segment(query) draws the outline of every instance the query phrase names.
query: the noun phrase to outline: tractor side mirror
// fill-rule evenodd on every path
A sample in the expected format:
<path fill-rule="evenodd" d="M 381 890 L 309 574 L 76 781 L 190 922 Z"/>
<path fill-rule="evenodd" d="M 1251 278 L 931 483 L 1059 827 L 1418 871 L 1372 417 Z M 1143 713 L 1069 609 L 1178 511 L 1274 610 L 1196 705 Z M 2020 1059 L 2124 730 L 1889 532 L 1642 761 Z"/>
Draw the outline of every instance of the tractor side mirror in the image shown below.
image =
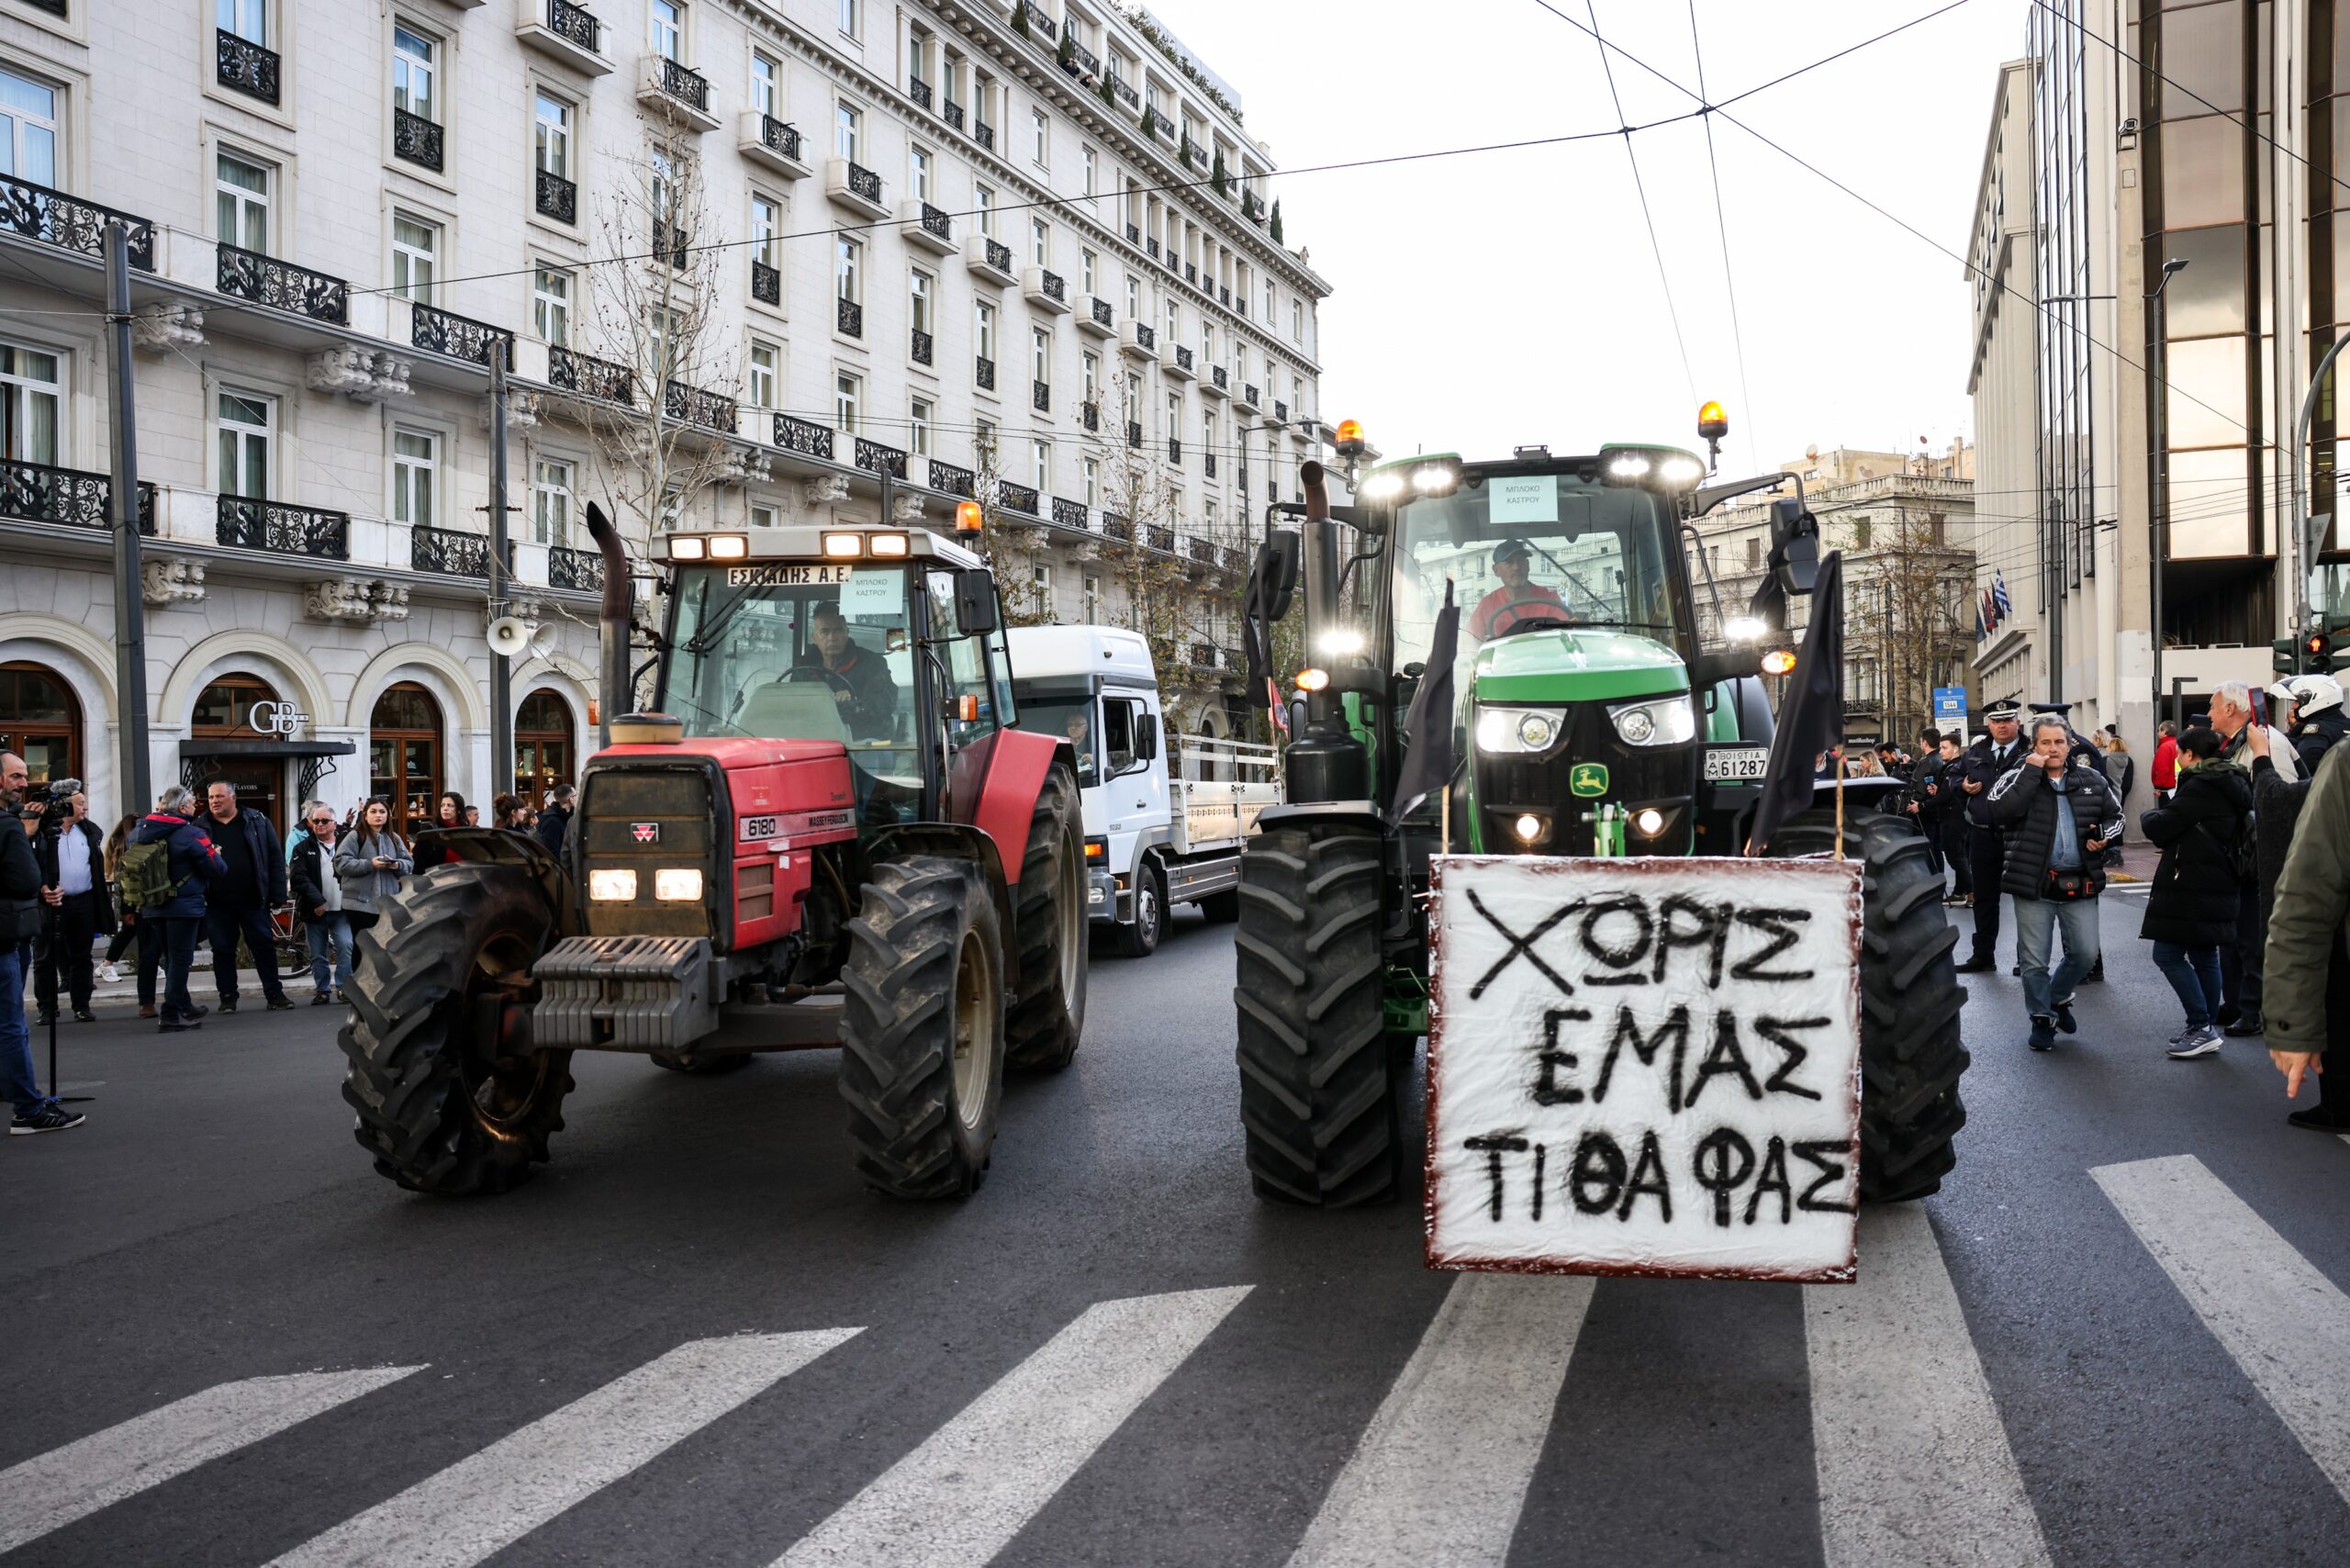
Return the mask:
<path fill-rule="evenodd" d="M 1789 593 L 1807 594 L 1813 591 L 1817 577 L 1819 556 L 1818 521 L 1805 507 L 1800 497 L 1780 497 L 1771 502 L 1774 569 L 1780 585 Z"/>
<path fill-rule="evenodd" d="M 1761 673 L 1761 651 L 1757 648 L 1746 645 L 1700 653 L 1689 665 L 1689 680 L 1693 693 L 1709 692 L 1723 680 L 1757 676 Z"/>
<path fill-rule="evenodd" d="M 1277 622 L 1285 618 L 1291 608 L 1300 570 L 1302 543 L 1300 533 L 1277 530 L 1259 549 L 1256 568 L 1268 622 Z"/>
<path fill-rule="evenodd" d="M 1138 760 L 1147 761 L 1158 757 L 1159 747 L 1159 719 L 1156 714 L 1139 713 L 1135 720 L 1134 754 Z"/>
<path fill-rule="evenodd" d="M 955 610 L 957 632 L 965 635 L 990 633 L 998 629 L 999 622 L 994 584 L 991 573 L 984 567 L 961 568 L 955 574 Z"/>

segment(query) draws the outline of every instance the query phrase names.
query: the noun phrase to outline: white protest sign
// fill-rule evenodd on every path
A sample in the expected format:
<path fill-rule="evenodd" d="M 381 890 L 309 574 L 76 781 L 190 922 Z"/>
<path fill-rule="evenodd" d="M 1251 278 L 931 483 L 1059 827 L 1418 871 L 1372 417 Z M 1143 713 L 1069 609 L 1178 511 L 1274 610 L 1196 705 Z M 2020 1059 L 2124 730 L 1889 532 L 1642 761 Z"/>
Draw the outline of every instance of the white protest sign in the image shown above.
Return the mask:
<path fill-rule="evenodd" d="M 1523 523 L 1556 523 L 1559 520 L 1556 475 L 1489 477 L 1486 485 L 1490 522 L 1496 524 Z"/>
<path fill-rule="evenodd" d="M 1859 1148 L 1861 867 L 1856 862 L 1447 856 L 1432 862 L 1427 1241 L 1432 1268 L 1840 1281 L 1852 1278 Z"/>

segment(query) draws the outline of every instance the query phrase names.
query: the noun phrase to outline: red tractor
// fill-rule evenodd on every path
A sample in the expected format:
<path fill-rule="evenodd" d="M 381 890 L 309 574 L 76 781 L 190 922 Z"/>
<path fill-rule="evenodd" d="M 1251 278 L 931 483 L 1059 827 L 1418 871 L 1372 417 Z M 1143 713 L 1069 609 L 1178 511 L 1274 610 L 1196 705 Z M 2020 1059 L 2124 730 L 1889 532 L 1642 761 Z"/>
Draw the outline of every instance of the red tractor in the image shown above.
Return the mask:
<path fill-rule="evenodd" d="M 420 840 L 455 857 L 412 879 L 360 943 L 343 1047 L 358 1139 L 384 1175 L 408 1189 L 451 1194 L 506 1190 L 548 1157 L 577 1049 L 636 1052 L 681 1073 L 714 1073 L 746 1064 L 753 1053 L 836 1044 L 856 1171 L 879 1191 L 923 1199 L 970 1193 L 987 1170 L 1006 1067 L 1057 1070 L 1070 1061 L 1081 1032 L 1087 980 L 1085 872 L 1075 760 L 1067 741 L 1017 730 L 996 587 L 983 561 L 951 540 L 920 530 L 867 526 L 670 534 L 663 541 L 669 577 L 654 711 L 614 719 L 609 745 L 588 761 L 563 859 L 525 835 L 481 829 L 440 830 Z M 628 691 L 627 564 L 608 522 L 590 509 L 606 560 L 605 691 Z"/>

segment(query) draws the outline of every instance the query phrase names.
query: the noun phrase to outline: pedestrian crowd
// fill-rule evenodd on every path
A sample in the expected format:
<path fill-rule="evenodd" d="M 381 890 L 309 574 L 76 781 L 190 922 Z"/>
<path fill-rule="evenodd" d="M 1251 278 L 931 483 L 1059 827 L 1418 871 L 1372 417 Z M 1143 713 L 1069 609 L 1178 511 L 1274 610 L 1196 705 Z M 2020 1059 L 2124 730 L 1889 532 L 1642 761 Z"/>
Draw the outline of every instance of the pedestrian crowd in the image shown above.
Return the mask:
<path fill-rule="evenodd" d="M 124 818 L 102 836 L 78 780 L 60 780 L 36 790 L 22 757 L 0 752 L 0 1095 L 13 1105 L 12 1135 L 67 1129 L 85 1119 L 40 1091 L 32 1068 L 29 1028 L 55 1025 L 62 1002 L 78 1022 L 95 1022 L 90 1002 L 97 981 L 118 982 L 122 960 L 130 958 L 141 1018 L 154 1018 L 165 1034 L 196 1029 L 213 1010 L 233 1014 L 242 1002 L 241 971 L 250 967 L 266 1010 L 292 1009 L 277 956 L 297 929 L 307 942 L 314 1007 L 348 1000 L 357 935 L 370 929 L 406 879 L 452 857 L 414 838 L 422 828 L 479 826 L 479 812 L 453 790 L 439 797 L 434 818 L 395 824 L 393 802 L 375 796 L 338 815 L 324 801 L 308 801 L 283 842 L 263 812 L 239 803 L 234 785 L 215 779 L 199 794 L 182 783 L 163 788 L 150 813 Z M 503 793 L 491 805 L 492 826 L 532 836 L 561 857 L 576 794 L 567 783 L 550 790 L 544 809 Z M 209 947 L 216 1004 L 197 1004 L 189 989 L 199 938 Z M 97 938 L 108 938 L 102 959 L 94 958 Z M 29 978 L 35 1012 L 23 1005 Z"/>

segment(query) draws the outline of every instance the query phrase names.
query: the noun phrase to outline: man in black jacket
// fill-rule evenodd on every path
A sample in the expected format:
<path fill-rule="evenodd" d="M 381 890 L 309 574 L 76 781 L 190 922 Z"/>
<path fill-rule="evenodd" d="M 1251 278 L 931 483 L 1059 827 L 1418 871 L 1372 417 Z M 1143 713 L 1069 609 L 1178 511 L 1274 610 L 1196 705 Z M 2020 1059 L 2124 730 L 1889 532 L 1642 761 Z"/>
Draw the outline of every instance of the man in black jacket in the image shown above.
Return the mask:
<path fill-rule="evenodd" d="M 2012 699 L 1992 702 L 1984 712 L 1989 734 L 1966 750 L 1956 768 L 1969 841 L 1970 879 L 1974 891 L 1975 934 L 1969 958 L 1956 967 L 1960 973 L 1994 972 L 1999 931 L 2003 845 L 1989 813 L 1989 795 L 1997 781 L 2022 764 L 2027 748 L 2018 731 L 2022 705 Z"/>
<path fill-rule="evenodd" d="M 2120 831 L 2121 809 L 2102 771 L 2090 757 L 2076 754 L 2069 725 L 2060 714 L 2042 714 L 2034 720 L 2031 748 L 2023 761 L 1999 777 L 1989 793 L 1990 823 L 2004 834 L 2005 852 L 1998 887 L 2015 900 L 2018 957 L 2031 1024 L 2029 1045 L 2039 1052 L 2053 1048 L 2056 1033 L 2075 1034 L 2074 989 L 2098 960 L 2098 899 L 2106 885 L 2101 852 Z M 2061 930 L 2064 956 L 2053 976 L 2048 966 L 2053 936 Z"/>
<path fill-rule="evenodd" d="M 534 833 L 539 841 L 559 860 L 564 857 L 568 825 L 574 814 L 576 791 L 573 785 L 566 783 L 555 786 L 546 796 L 546 804 L 541 814 Z"/>
<path fill-rule="evenodd" d="M 274 828 L 262 812 L 238 806 L 233 784 L 217 779 L 207 788 L 207 810 L 199 823 L 215 843 L 226 869 L 207 887 L 206 936 L 211 951 L 220 1011 L 232 1014 L 238 1005 L 238 940 L 241 935 L 250 952 L 270 1010 L 290 1009 L 294 1004 L 284 990 L 276 963 L 272 910 L 287 900 L 286 867 Z"/>
<path fill-rule="evenodd" d="M 13 753 L 0 753 L 0 1092 L 15 1107 L 10 1134 L 24 1135 L 70 1129 L 86 1119 L 41 1093 L 35 1075 L 24 1004 L 24 953 L 40 921 L 42 877 L 29 837 L 36 824 L 32 816 L 19 817 L 29 778 L 24 759 Z"/>
<path fill-rule="evenodd" d="M 65 779 L 53 784 L 51 811 L 67 814 L 56 842 L 55 877 L 42 888 L 41 896 L 51 913 L 45 917 L 35 957 L 34 987 L 39 1011 L 38 1024 L 46 1025 L 53 1019 L 59 1002 L 60 975 L 77 1021 L 95 1022 L 90 1004 L 95 980 L 92 962 L 94 939 L 100 935 L 111 935 L 115 926 L 106 890 L 103 836 L 96 825 L 86 819 L 87 799 L 76 780 Z"/>

